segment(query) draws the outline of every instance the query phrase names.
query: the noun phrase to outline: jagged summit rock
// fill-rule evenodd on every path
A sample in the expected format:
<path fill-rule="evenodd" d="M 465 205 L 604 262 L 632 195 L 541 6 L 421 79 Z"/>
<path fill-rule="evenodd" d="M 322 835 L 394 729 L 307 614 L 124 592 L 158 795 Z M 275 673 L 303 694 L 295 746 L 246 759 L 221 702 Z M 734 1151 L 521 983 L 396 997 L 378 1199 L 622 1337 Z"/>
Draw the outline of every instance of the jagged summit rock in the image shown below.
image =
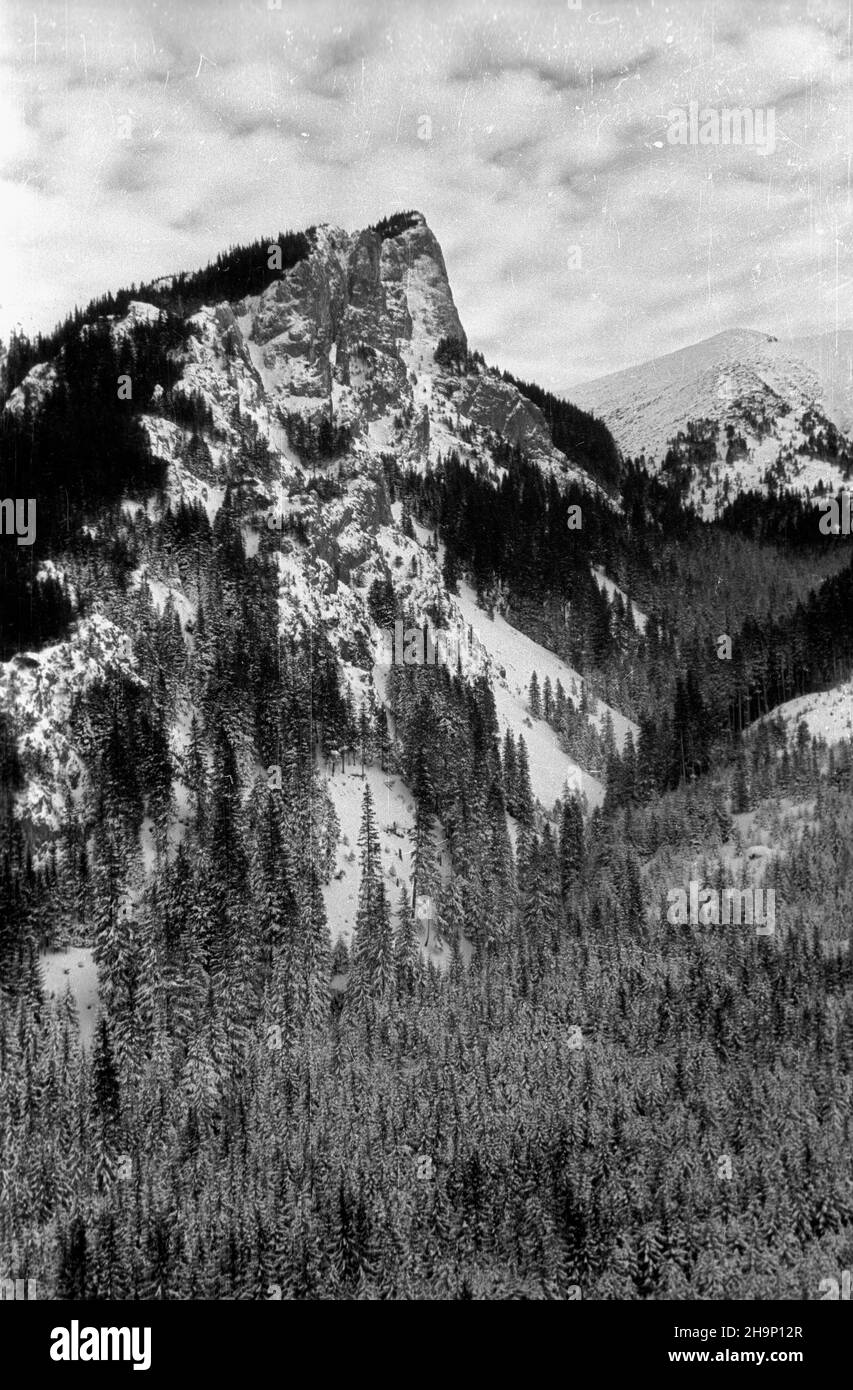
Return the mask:
<path fill-rule="evenodd" d="M 259 365 L 269 376 L 266 381 L 277 395 L 305 397 L 303 404 L 331 411 L 333 381 L 358 391 L 361 407 L 370 419 L 379 416 L 395 399 L 405 395 L 409 366 L 406 349 L 426 359 L 444 336 L 468 344 L 456 309 L 441 248 L 422 215 L 416 225 L 387 238 L 370 228 L 354 233 L 325 224 L 312 230 L 310 255 L 269 285 L 257 299 L 243 301 L 236 309 L 246 338 L 262 350 Z"/>

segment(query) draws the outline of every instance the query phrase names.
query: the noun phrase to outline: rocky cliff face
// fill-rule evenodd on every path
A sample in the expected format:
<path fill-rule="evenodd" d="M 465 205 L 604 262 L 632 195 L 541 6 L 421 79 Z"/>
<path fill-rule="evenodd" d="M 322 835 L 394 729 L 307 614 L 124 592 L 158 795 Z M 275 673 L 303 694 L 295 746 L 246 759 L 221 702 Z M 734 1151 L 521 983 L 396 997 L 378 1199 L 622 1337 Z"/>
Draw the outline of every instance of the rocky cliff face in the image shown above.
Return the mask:
<path fill-rule="evenodd" d="M 434 354 L 440 339 L 455 339 L 467 350 L 467 338 L 456 309 L 441 248 L 421 216 L 414 225 L 395 236 L 383 238 L 371 228 L 354 234 L 326 226 L 313 230 L 311 255 L 280 277 L 259 296 L 233 305 L 237 357 L 254 368 L 255 381 L 244 388 L 251 409 L 261 394 L 270 442 L 281 443 L 268 428 L 294 411 L 347 424 L 361 441 L 392 447 L 410 461 L 423 463 L 460 444 L 459 435 L 469 429 L 482 450 L 497 433 L 533 452 L 544 466 L 571 474 L 571 464 L 552 448 L 548 428 L 540 412 L 495 373 L 462 373 L 437 366 Z"/>
<path fill-rule="evenodd" d="M 194 313 L 174 395 L 203 401 L 212 423 L 195 430 L 168 417 L 163 388 L 156 385 L 140 416 L 153 454 L 166 465 L 166 497 L 123 503 L 128 536 L 158 525 L 164 502 L 203 502 L 213 523 L 229 492 L 248 555 L 270 554 L 278 570 L 281 631 L 293 633 L 320 623 L 337 653 L 344 676 L 356 700 L 383 697 L 383 635 L 369 613 L 368 594 L 375 579 L 390 580 L 398 600 L 413 621 L 441 626 L 462 653 L 461 668 L 470 677 L 490 671 L 489 657 L 456 597 L 446 592 L 439 563 L 425 546 L 401 530 L 399 505 L 392 509 L 384 478 L 382 459 L 391 454 L 401 465 L 424 469 L 453 450 L 498 472 L 494 451 L 499 437 L 521 445 L 542 468 L 596 486 L 552 445 L 543 415 L 499 375 L 466 359 L 467 339 L 456 309 L 441 248 L 422 216 L 394 237 L 322 226 L 309 233 L 310 254 L 285 273 L 272 272 L 263 292 L 233 303 L 210 303 Z M 68 713 L 77 692 L 115 666 L 133 678 L 133 607 L 94 591 L 91 614 L 62 643 L 0 667 L 0 693 L 20 732 L 28 785 L 20 806 L 22 824 L 35 847 L 58 830 L 66 808 L 86 790 L 85 752 L 67 733 Z M 174 607 L 189 647 L 198 598 L 192 577 L 170 568 L 167 546 L 152 546 L 132 578 L 133 589 L 145 589 L 157 607 Z M 310 461 L 297 436 L 301 430 L 317 431 L 322 423 L 343 432 L 330 457 Z M 52 388 L 51 364 L 39 364 L 6 405 L 19 410 L 26 390 L 33 401 Z M 156 306 L 138 300 L 112 325 L 115 336 L 159 314 Z M 456 339 L 463 349 L 460 363 L 442 366 L 434 357 L 440 339 Z M 282 519 L 299 515 L 299 538 L 283 533 Z M 178 768 L 186 750 L 177 729 L 172 750 Z M 97 517 L 88 529 L 97 540 Z"/>
<path fill-rule="evenodd" d="M 466 340 L 453 300 L 441 249 L 422 218 L 415 227 L 389 239 L 370 229 L 354 234 L 324 226 L 313 231 L 311 255 L 275 281 L 257 298 L 236 305 L 244 340 L 255 347 L 257 368 L 266 378 L 273 405 L 298 405 L 332 414 L 333 384 L 354 390 L 360 415 L 370 420 L 407 396 L 406 344 L 436 342 L 443 336 Z"/>

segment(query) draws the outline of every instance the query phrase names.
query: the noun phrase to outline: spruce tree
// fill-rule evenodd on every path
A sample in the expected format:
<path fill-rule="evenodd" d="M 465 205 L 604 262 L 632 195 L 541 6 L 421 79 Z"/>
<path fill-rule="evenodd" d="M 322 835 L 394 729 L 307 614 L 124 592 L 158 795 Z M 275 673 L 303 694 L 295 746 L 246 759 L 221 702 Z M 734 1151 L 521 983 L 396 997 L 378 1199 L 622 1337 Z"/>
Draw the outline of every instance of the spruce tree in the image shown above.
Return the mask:
<path fill-rule="evenodd" d="M 411 906 L 414 911 L 417 906 L 417 897 L 431 895 L 437 870 L 433 818 L 424 800 L 420 799 L 416 802 L 414 825 L 409 833 L 412 844 L 412 893 Z"/>
<path fill-rule="evenodd" d="M 389 908 L 386 898 L 381 859 L 381 850 L 376 824 L 372 797 L 369 784 L 365 783 L 362 805 L 362 818 L 358 841 L 359 850 L 360 883 L 352 955 L 352 969 L 348 991 L 353 1003 L 358 1006 L 368 999 L 382 997 L 391 985 L 393 970 L 393 943 Z"/>
<path fill-rule="evenodd" d="M 519 735 L 517 750 L 517 777 L 516 781 L 515 814 L 520 823 L 526 826 L 532 826 L 534 815 L 533 795 L 530 781 L 529 764 L 526 744 L 522 735 Z"/>
<path fill-rule="evenodd" d="M 543 716 L 546 721 L 551 722 L 554 711 L 554 700 L 550 678 L 547 674 L 543 683 L 542 694 L 542 710 Z"/>
<path fill-rule="evenodd" d="M 540 718 L 542 713 L 539 684 L 535 669 L 532 674 L 530 682 L 528 703 L 531 714 L 536 718 Z"/>
<path fill-rule="evenodd" d="M 584 879 L 584 848 L 583 819 L 579 800 L 575 795 L 566 797 L 562 807 L 559 849 L 560 881 L 564 905 L 568 906 L 578 886 Z"/>
<path fill-rule="evenodd" d="M 420 960 L 419 943 L 419 936 L 407 889 L 404 883 L 400 889 L 397 926 L 394 938 L 394 954 L 398 983 L 410 989 Z"/>
<path fill-rule="evenodd" d="M 516 748 L 513 734 L 510 728 L 507 728 L 504 739 L 502 760 L 505 797 L 507 807 L 511 814 L 515 814 L 515 807 L 517 791 L 517 765 Z"/>

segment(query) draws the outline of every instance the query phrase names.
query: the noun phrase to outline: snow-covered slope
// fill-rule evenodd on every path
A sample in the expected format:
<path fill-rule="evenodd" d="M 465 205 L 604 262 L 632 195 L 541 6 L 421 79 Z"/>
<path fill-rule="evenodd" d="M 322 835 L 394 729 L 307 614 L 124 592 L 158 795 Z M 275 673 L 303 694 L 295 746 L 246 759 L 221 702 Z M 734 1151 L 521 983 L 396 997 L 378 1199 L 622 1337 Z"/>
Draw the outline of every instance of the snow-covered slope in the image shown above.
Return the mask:
<path fill-rule="evenodd" d="M 567 759 L 552 728 L 529 715 L 526 696 L 532 672 L 561 681 L 568 695 L 579 688 L 580 676 L 499 618 L 489 619 L 463 585 L 460 597 L 448 593 L 424 531 L 405 535 L 398 503 L 392 509 L 384 474 L 385 459 L 424 471 L 453 450 L 498 474 L 497 443 L 519 444 L 544 471 L 600 491 L 582 469 L 554 448 L 542 413 L 499 375 L 468 357 L 443 366 L 434 355 L 442 338 L 467 346 L 439 245 L 420 215 L 396 237 L 322 226 L 309 233 L 310 254 L 256 295 L 197 308 L 172 395 L 203 403 L 210 415 L 198 432 L 177 421 L 159 384 L 142 404 L 141 420 L 153 455 L 165 464 L 165 494 L 124 500 L 121 510 L 129 541 L 155 532 L 167 503 L 202 503 L 213 523 L 229 492 L 247 553 L 272 555 L 277 572 L 280 632 L 293 635 L 322 627 L 356 705 L 384 700 L 388 658 L 367 598 L 375 580 L 390 581 L 399 607 L 412 621 L 447 630 L 460 653 L 462 675 L 492 681 L 501 727 L 527 740 L 533 792 L 548 812 L 567 787 L 583 789 L 590 807 L 602 801 L 602 783 Z M 115 624 L 116 607 L 93 591 L 90 614 L 61 644 L 0 665 L 0 700 L 13 716 L 28 782 L 19 804 L 21 820 L 36 849 L 55 836 L 70 805 L 87 791 L 85 756 L 68 725 L 75 694 L 111 666 L 135 680 L 131 634 Z M 180 572 L 167 547 L 142 544 L 143 561 L 130 576 L 130 593 L 163 613 L 169 605 L 191 660 L 199 598 L 193 575 Z M 334 932 L 351 929 L 357 897 L 352 863 L 339 846 L 338 877 L 325 887 Z M 325 770 L 343 831 L 353 846 L 363 780 L 350 769 Z M 293 438 L 324 423 L 348 432 L 333 461 L 307 466 Z M 412 797 L 399 778 L 392 788 L 374 787 L 378 809 L 390 826 L 408 829 Z M 56 382 L 51 364 L 39 364 L 7 403 L 7 409 L 37 404 Z M 179 779 L 174 790 L 179 813 L 186 789 L 181 780 L 192 709 L 184 708 L 169 735 Z M 159 315 L 156 306 L 137 299 L 111 326 L 116 340 Z M 408 878 L 408 844 L 383 827 L 391 890 L 395 871 Z M 612 710 L 615 737 L 620 744 L 630 723 Z M 283 531 L 281 522 L 299 516 L 299 536 Z M 593 721 L 600 727 L 606 711 L 592 701 Z M 96 541 L 99 521 L 93 516 L 87 530 Z M 257 769 L 244 768 L 247 788 Z"/>
<path fill-rule="evenodd" d="M 72 946 L 66 950 L 46 952 L 40 959 L 42 979 L 46 994 L 62 1001 L 68 993 L 76 1012 L 81 1043 L 87 1048 L 92 1045 L 99 1014 L 98 977 L 91 947 Z"/>
<path fill-rule="evenodd" d="M 79 622 L 67 640 L 0 664 L 0 710 L 11 713 L 17 735 L 18 753 L 27 774 L 25 787 L 18 796 L 18 813 L 35 845 L 58 831 L 68 813 L 67 802 L 79 801 L 88 783 L 88 770 L 69 728 L 75 697 L 109 672 L 117 672 L 138 681 L 129 637 L 108 618 L 97 614 Z"/>
<path fill-rule="evenodd" d="M 516 736 L 522 733 L 528 748 L 532 790 L 547 811 L 568 791 L 584 792 L 591 808 L 601 804 L 604 794 L 603 782 L 577 765 L 562 749 L 556 732 L 545 720 L 532 717 L 528 709 L 528 691 L 534 670 L 541 684 L 548 676 L 554 688 L 558 680 L 575 703 L 579 703 L 583 677 L 553 654 L 510 625 L 497 613 L 493 618 L 477 606 L 473 589 L 461 582 L 459 603 L 466 620 L 478 635 L 490 657 L 493 688 L 498 717 L 502 732 L 510 728 Z M 592 721 L 600 731 L 609 712 L 612 718 L 617 745 L 621 748 L 629 728 L 636 739 L 638 728 L 624 716 L 592 698 Z"/>
<path fill-rule="evenodd" d="M 822 446 L 829 426 L 846 435 L 853 425 L 853 333 L 784 342 L 762 332 L 740 329 L 721 333 L 686 348 L 568 390 L 569 399 L 606 421 L 623 455 L 662 462 L 672 441 L 692 423 L 705 422 L 700 434 L 708 441 L 708 458 L 698 464 L 694 499 L 708 507 L 741 490 L 764 486 L 767 469 L 775 469 L 779 483 L 797 491 L 813 490 L 819 482 L 836 487 L 844 480 L 830 449 Z M 803 452 L 812 437 L 814 452 Z"/>
<path fill-rule="evenodd" d="M 795 736 L 801 721 L 805 724 L 810 735 L 824 740 L 829 746 L 845 740 L 853 739 L 853 681 L 847 681 L 829 690 L 795 698 L 775 708 L 766 719 L 773 722 L 781 720 L 789 736 Z"/>
<path fill-rule="evenodd" d="M 410 833 L 414 824 L 414 798 L 400 776 L 384 773 L 376 766 L 367 765 L 363 768 L 357 763 L 345 767 L 325 768 L 325 787 L 333 801 L 340 826 L 340 835 L 334 872 L 323 893 L 327 917 L 336 935 L 341 934 L 349 943 L 353 933 L 359 886 L 357 845 L 365 783 L 370 787 L 374 803 L 387 898 L 395 923 L 402 885 L 411 885 L 412 867 L 412 844 Z M 418 922 L 421 944 L 436 963 L 446 963 L 450 954 L 448 944 Z M 450 875 L 449 858 L 440 826 L 435 826 L 438 873 L 442 881 Z"/>
<path fill-rule="evenodd" d="M 825 415 L 846 435 L 853 433 L 853 329 L 789 340 L 784 345 L 815 372 L 822 390 L 822 404 Z"/>

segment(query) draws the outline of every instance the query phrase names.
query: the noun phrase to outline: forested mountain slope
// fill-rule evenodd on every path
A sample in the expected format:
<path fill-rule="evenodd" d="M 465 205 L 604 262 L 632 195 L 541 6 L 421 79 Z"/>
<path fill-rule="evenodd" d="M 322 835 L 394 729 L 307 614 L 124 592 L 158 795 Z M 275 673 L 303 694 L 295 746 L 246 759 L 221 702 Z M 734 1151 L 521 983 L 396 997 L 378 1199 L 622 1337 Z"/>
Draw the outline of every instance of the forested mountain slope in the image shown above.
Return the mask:
<path fill-rule="evenodd" d="M 808 1297 L 850 1257 L 850 976 L 846 858 L 826 913 L 828 864 L 849 835 L 852 757 L 843 729 L 831 748 L 787 717 L 788 702 L 850 677 L 853 647 L 849 538 L 811 534 L 800 513 L 767 509 L 758 495 L 713 526 L 699 520 L 677 466 L 657 476 L 618 455 L 606 424 L 489 365 L 467 345 L 436 238 L 413 211 L 355 233 L 324 226 L 233 249 L 208 268 L 105 297 L 40 341 L 13 340 L 3 364 L 2 495 L 37 499 L 37 538 L 31 548 L 4 536 L 0 740 L 0 1274 L 37 1278 L 45 1298 Z M 662 906 L 686 874 L 741 885 L 763 831 L 761 872 L 779 896 L 775 935 L 674 926 Z M 425 656 L 440 634 L 445 659 Z"/>

